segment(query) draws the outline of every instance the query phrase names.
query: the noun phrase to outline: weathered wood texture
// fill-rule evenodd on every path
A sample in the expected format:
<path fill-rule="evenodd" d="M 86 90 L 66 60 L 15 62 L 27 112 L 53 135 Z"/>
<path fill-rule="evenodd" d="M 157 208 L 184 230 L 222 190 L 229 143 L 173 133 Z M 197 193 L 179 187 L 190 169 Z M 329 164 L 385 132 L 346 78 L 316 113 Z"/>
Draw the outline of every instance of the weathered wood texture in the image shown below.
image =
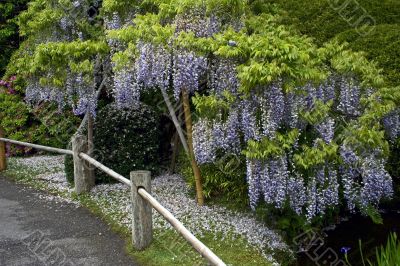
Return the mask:
<path fill-rule="evenodd" d="M 94 176 L 91 176 L 87 165 L 84 160 L 80 158 L 80 153 L 86 152 L 87 148 L 87 142 L 85 136 L 78 135 L 73 138 L 72 142 L 72 146 L 74 166 L 74 177 L 75 191 L 78 195 L 80 194 L 89 192 L 95 184 Z"/>
<path fill-rule="evenodd" d="M 138 189 L 142 188 L 151 193 L 151 173 L 148 171 L 135 171 L 130 173 L 131 183 L 131 188 L 132 210 L 133 214 L 132 225 L 132 242 L 134 247 L 138 250 L 143 250 L 151 244 L 152 240 L 153 231 L 152 224 L 152 208 L 150 204 L 138 194 Z"/>
<path fill-rule="evenodd" d="M 0 142 L 0 171 L 3 171 L 7 169 L 7 165 L 6 150 L 5 142 L 1 141 Z M 0 127 L 0 138 L 4 138 L 5 132 L 4 134 L 4 130 Z"/>

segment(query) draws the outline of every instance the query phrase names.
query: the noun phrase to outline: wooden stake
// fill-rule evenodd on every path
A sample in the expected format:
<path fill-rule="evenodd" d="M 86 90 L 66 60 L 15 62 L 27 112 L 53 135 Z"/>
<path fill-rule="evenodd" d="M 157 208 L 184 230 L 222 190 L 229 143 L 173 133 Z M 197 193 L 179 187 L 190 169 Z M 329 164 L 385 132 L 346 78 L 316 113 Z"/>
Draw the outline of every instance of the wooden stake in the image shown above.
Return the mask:
<path fill-rule="evenodd" d="M 95 185 L 94 179 L 90 176 L 86 162 L 80 157 L 80 153 L 86 152 L 87 146 L 87 142 L 85 136 L 78 135 L 73 137 L 72 141 L 72 145 L 74 165 L 74 177 L 75 191 L 78 195 L 84 193 L 90 192 L 91 188 Z"/>
<path fill-rule="evenodd" d="M 5 142 L 0 141 L 0 171 L 3 171 L 7 169 L 7 164 L 6 151 L 6 147 Z M 2 127 L 0 125 L 0 138 L 4 138 L 5 137 L 5 133 Z"/>
<path fill-rule="evenodd" d="M 138 193 L 139 188 L 144 188 L 147 192 L 151 193 L 151 173 L 148 171 L 134 171 L 130 173 L 131 185 L 132 215 L 133 213 L 132 226 L 132 242 L 134 247 L 138 250 L 143 250 L 151 244 L 153 236 L 152 221 L 152 206 L 146 200 L 141 197 Z"/>
<path fill-rule="evenodd" d="M 200 206 L 204 204 L 204 197 L 203 192 L 201 175 L 200 170 L 195 159 L 195 156 L 193 148 L 192 124 L 191 114 L 189 101 L 189 97 L 188 92 L 184 89 L 182 92 L 183 106 L 184 108 L 185 122 L 187 134 L 188 145 L 189 151 L 189 155 L 194 175 L 195 179 L 196 186 L 196 190 L 197 202 Z"/>

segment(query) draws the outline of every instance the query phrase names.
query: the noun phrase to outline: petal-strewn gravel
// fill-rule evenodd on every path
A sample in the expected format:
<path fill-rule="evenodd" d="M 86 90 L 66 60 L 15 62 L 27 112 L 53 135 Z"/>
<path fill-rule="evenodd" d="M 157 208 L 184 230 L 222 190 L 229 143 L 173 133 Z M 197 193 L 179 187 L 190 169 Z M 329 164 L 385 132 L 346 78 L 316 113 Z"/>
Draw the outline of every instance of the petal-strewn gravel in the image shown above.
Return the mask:
<path fill-rule="evenodd" d="M 276 263 L 272 256 L 276 251 L 289 249 L 277 232 L 268 228 L 263 224 L 259 222 L 250 214 L 234 212 L 223 207 L 217 206 L 205 206 L 199 207 L 189 194 L 189 189 L 187 185 L 179 175 L 164 175 L 156 177 L 152 181 L 152 195 L 179 220 L 195 235 L 201 237 L 207 232 L 223 240 L 227 238 L 233 240 L 238 237 L 246 239 L 250 246 L 259 250 L 268 261 Z M 126 226 L 130 226 L 131 220 L 130 189 L 124 185 L 119 184 L 104 184 L 96 186 L 89 195 L 95 202 L 100 202 L 103 209 L 107 214 L 113 215 L 120 224 Z M 63 156 L 37 156 L 37 157 L 13 159 L 16 165 L 21 168 L 28 168 L 40 173 L 34 177 L 46 182 L 49 188 L 69 194 L 73 191 L 67 182 L 64 171 Z M 163 218 L 153 210 L 153 226 L 157 229 L 172 228 Z M 54 196 L 47 196 L 49 200 L 63 201 L 72 202 L 72 200 Z"/>

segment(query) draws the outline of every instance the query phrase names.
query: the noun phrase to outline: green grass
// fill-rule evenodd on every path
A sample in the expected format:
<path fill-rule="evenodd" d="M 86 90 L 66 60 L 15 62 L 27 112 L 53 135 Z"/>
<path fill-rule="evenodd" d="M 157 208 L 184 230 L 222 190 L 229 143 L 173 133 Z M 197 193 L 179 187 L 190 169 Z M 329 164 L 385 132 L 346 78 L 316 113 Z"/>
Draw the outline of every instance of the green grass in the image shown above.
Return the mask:
<path fill-rule="evenodd" d="M 45 180 L 39 180 L 35 178 L 37 175 L 46 173 L 46 169 L 34 171 L 20 165 L 17 165 L 15 159 L 9 159 L 9 169 L 2 173 L 2 174 L 15 181 L 39 190 L 45 191 L 51 194 L 78 201 L 83 206 L 87 208 L 95 215 L 101 217 L 104 222 L 108 224 L 113 231 L 119 234 L 122 238 L 126 240 L 126 252 L 142 265 L 155 265 L 159 266 L 178 265 L 209 265 L 175 230 L 155 230 L 153 243 L 144 251 L 136 251 L 131 244 L 131 233 L 129 227 L 121 226 L 118 222 L 122 216 L 118 212 L 112 213 L 103 212 L 108 202 L 104 200 L 95 200 L 88 195 L 78 195 L 59 191 L 49 188 Z M 228 239 L 222 240 L 220 236 L 214 236 L 206 233 L 200 240 L 213 251 L 228 265 L 272 265 L 265 260 L 260 253 L 251 247 L 247 247 L 247 242 L 243 239 L 238 239 L 232 240 Z"/>
<path fill-rule="evenodd" d="M 391 233 L 389 236 L 386 246 L 381 246 L 380 249 L 377 249 L 376 254 L 377 258 L 376 261 L 376 265 L 381 266 L 385 266 L 400 265 L 400 241 L 397 237 L 397 233 Z M 375 265 L 370 262 L 369 263 L 371 265 Z"/>

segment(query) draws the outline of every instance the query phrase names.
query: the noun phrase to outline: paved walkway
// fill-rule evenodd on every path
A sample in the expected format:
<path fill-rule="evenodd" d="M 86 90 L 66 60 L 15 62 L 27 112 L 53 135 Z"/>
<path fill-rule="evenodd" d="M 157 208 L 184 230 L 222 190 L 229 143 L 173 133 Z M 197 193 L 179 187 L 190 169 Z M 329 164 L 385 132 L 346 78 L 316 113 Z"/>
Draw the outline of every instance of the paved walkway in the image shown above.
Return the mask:
<path fill-rule="evenodd" d="M 99 219 L 84 208 L 65 203 L 58 203 L 41 198 L 40 193 L 32 189 L 19 185 L 0 177 L 0 266 L 45 265 L 64 266 L 79 265 L 138 265 L 131 258 L 124 254 L 125 244 L 123 240 L 115 234 Z"/>

